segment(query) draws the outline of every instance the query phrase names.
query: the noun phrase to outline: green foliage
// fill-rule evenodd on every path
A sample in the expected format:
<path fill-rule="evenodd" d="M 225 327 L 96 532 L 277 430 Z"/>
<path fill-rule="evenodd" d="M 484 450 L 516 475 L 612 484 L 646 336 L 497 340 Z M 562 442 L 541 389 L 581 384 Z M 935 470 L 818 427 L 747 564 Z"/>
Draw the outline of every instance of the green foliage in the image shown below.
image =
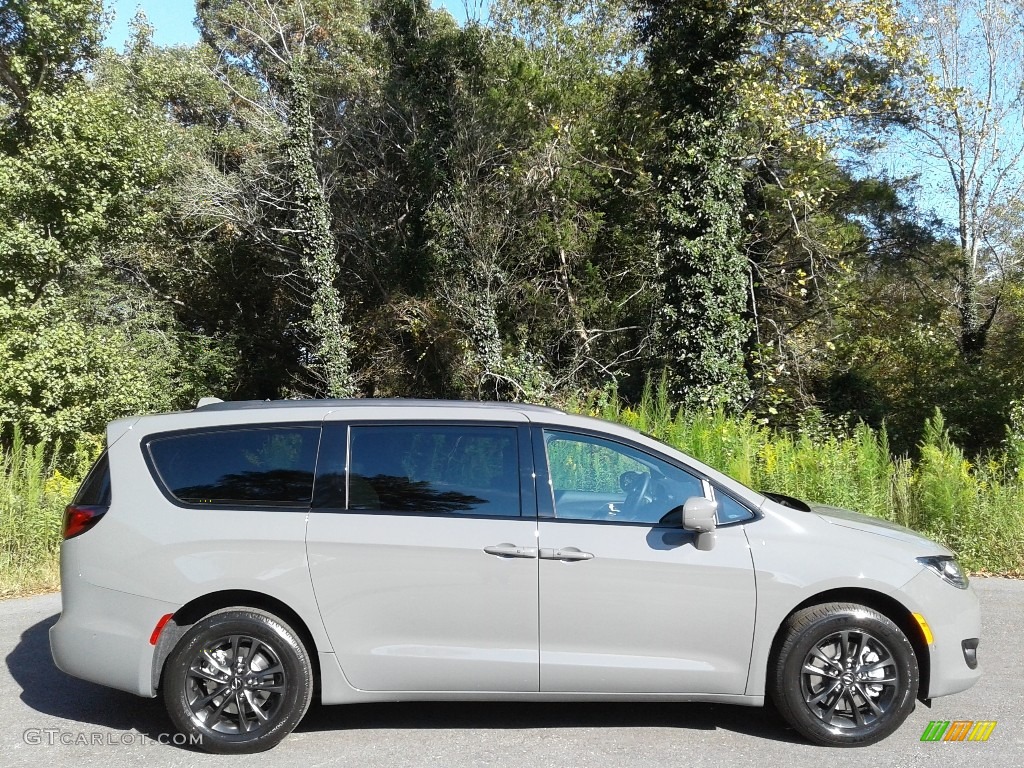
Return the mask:
<path fill-rule="evenodd" d="M 365 17 L 360 3 L 346 0 L 285 0 L 266 4 L 249 0 L 203 0 L 197 3 L 197 21 L 204 44 L 213 51 L 215 79 L 228 96 L 225 118 L 236 125 L 249 123 L 248 142 L 237 165 L 224 163 L 216 144 L 207 148 L 207 156 L 191 164 L 192 177 L 185 192 L 192 219 L 198 224 L 211 220 L 214 226 L 205 230 L 205 235 L 229 236 L 231 250 L 265 249 L 276 254 L 274 274 L 286 286 L 280 297 L 291 303 L 296 327 L 290 329 L 290 346 L 300 349 L 292 366 L 303 373 L 299 381 L 278 381 L 274 390 L 340 397 L 355 394 L 350 361 L 351 345 L 345 298 L 339 288 L 339 247 L 326 188 L 332 162 L 324 146 L 338 139 L 326 138 L 345 103 L 354 97 L 368 71 L 363 48 Z"/>
<path fill-rule="evenodd" d="M 109 58 L 95 67 L 91 81 L 68 76 L 58 87 L 29 89 L 21 118 L 0 127 L 0 250 L 0 439 L 10 439 L 12 425 L 20 422 L 30 440 L 60 440 L 72 446 L 81 434 L 101 431 L 107 420 L 145 410 L 166 410 L 194 399 L 195 391 L 221 379 L 223 358 L 204 337 L 189 334 L 173 320 L 162 296 L 152 294 L 138 278 L 159 222 L 157 187 L 167 178 L 171 131 L 162 113 L 151 103 L 134 99 L 129 80 Z"/>
<path fill-rule="evenodd" d="M 26 444 L 20 431 L 15 427 L 10 444 L 0 442 L 0 597 L 42 589 L 52 589 L 58 585 L 56 559 L 59 549 L 61 523 L 63 510 L 73 496 L 79 477 L 66 477 L 54 465 L 51 453 L 44 444 Z"/>
<path fill-rule="evenodd" d="M 0 407 L 1 439 L 10 438 L 10 425 L 21 424 L 31 440 L 60 440 L 71 446 L 83 433 L 100 432 L 107 421 L 131 414 L 192 406 L 200 393 L 210 391 L 206 385 L 217 382 L 216 370 L 195 370 L 184 357 L 202 358 L 200 349 L 187 349 L 188 337 L 168 334 L 166 325 L 161 329 L 159 318 L 132 316 L 127 307 L 110 307 L 106 321 L 98 322 L 86 306 L 69 301 L 42 302 L 29 308 L 0 307 Z M 207 356 L 206 361 L 217 364 L 216 356 Z"/>
<path fill-rule="evenodd" d="M 102 35 L 102 0 L 5 0 L 0 6 L 0 115 L 0 122 L 7 118 L 2 113 L 3 105 L 15 112 L 26 107 L 33 92 L 52 93 L 60 90 L 65 83 L 82 72 L 86 63 L 97 55 Z"/>
<path fill-rule="evenodd" d="M 753 44 L 739 63 L 744 119 L 764 132 L 759 150 L 823 156 L 831 146 L 848 146 L 865 138 L 859 131 L 866 130 L 870 139 L 879 126 L 908 118 L 909 107 L 904 80 L 916 70 L 915 23 L 898 0 L 842 0 L 791 2 L 784 0 L 761 0 L 746 3 L 754 27 Z M 779 185 L 791 192 L 800 192 L 800 186 Z"/>
<path fill-rule="evenodd" d="M 1024 105 L 1019 92 L 1024 79 L 1024 48 L 1021 44 L 1020 3 L 1016 0 L 919 0 L 920 29 L 913 39 L 918 48 L 921 66 L 907 85 L 914 98 L 914 120 L 910 126 L 921 146 L 917 154 L 943 158 L 931 179 L 935 196 L 950 213 L 946 222 L 955 234 L 956 271 L 946 290 L 959 316 L 958 342 L 966 362 L 978 362 L 987 345 L 989 329 L 996 316 L 1006 280 L 1005 266 L 1016 261 L 1019 245 L 1010 213 L 1024 203 L 1024 135 L 1016 128 L 1024 122 Z"/>
<path fill-rule="evenodd" d="M 1024 482 L 1024 402 L 1017 401 L 1011 404 L 1009 423 L 1007 427 L 1007 434 L 1004 442 L 1008 468 L 1011 473 L 1015 473 Z"/>
<path fill-rule="evenodd" d="M 974 360 L 967 360 L 959 353 L 957 313 L 947 306 L 907 301 L 900 302 L 876 291 L 894 292 L 888 280 L 876 282 L 870 277 L 862 286 L 871 292 L 863 305 L 852 307 L 833 328 L 835 341 L 829 354 L 835 361 L 830 369 L 823 366 L 815 385 L 823 406 L 837 418 L 851 420 L 862 419 L 876 427 L 886 424 L 896 453 L 917 453 L 923 426 L 938 404 L 944 412 L 946 427 L 957 444 L 971 457 L 1000 447 L 1013 399 L 1024 392 L 1024 376 L 1015 361 L 1019 356 L 1015 323 L 998 324 L 990 332 L 987 348 Z"/>
<path fill-rule="evenodd" d="M 234 67 L 255 78 L 271 91 L 285 89 L 291 80 L 293 61 L 298 58 L 309 69 L 306 75 L 313 79 L 324 77 L 328 82 L 338 71 L 357 70 L 363 64 L 358 55 L 364 41 L 360 28 L 365 21 L 365 12 L 359 0 L 196 0 L 197 19 L 203 41 L 221 53 Z"/>
<path fill-rule="evenodd" d="M 331 226 L 329 204 L 316 168 L 311 107 L 312 95 L 303 62 L 296 61 L 289 72 L 284 94 L 288 109 L 288 136 L 285 143 L 294 209 L 293 217 L 294 235 L 300 255 L 300 263 L 311 294 L 308 319 L 305 324 L 311 347 L 307 367 L 318 380 L 316 390 L 330 397 L 352 397 L 355 393 L 351 370 L 349 329 L 345 322 L 343 301 L 336 286 L 338 273 L 337 244 Z"/>
<path fill-rule="evenodd" d="M 103 255 L 140 237 L 151 222 L 148 197 L 160 177 L 160 164 L 166 151 L 161 126 L 125 111 L 123 91 L 75 83 L 56 95 L 36 94 L 24 134 L 16 137 L 17 149 L 9 154 L 0 153 L 0 303 L 36 302 L 44 293 L 58 293 L 100 265 Z"/>
<path fill-rule="evenodd" d="M 919 494 L 926 523 L 931 527 L 942 527 L 949 528 L 960 510 L 977 508 L 977 490 L 970 482 L 970 465 L 959 448 L 953 444 L 949 438 L 941 412 L 937 411 L 926 423 L 921 449 L 919 481 Z"/>

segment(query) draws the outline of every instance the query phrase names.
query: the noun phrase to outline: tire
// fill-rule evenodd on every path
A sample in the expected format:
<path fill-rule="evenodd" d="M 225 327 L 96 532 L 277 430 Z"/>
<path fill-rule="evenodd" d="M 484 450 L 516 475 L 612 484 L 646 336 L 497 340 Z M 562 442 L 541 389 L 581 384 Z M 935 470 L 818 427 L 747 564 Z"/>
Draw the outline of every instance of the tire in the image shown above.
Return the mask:
<path fill-rule="evenodd" d="M 313 690 L 313 675 L 308 653 L 294 631 L 275 616 L 251 609 L 230 609 L 209 615 L 194 625 L 182 638 L 169 656 L 163 672 L 162 692 L 166 709 L 178 730 L 203 751 L 219 754 L 245 754 L 263 751 L 275 746 L 297 726 L 309 707 Z"/>
<path fill-rule="evenodd" d="M 827 603 L 796 612 L 784 623 L 771 681 L 771 698 L 782 717 L 806 739 L 822 745 L 843 747 L 864 746 L 878 742 L 896 730 L 914 709 L 919 686 L 919 667 L 912 645 L 902 631 L 887 617 L 866 606 L 848 603 Z"/>

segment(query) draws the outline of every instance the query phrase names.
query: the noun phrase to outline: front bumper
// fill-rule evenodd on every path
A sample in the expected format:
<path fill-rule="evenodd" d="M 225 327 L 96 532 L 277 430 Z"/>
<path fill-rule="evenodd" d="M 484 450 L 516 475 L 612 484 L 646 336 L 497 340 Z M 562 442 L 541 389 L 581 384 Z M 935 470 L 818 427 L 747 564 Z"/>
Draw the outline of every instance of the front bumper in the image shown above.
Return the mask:
<path fill-rule="evenodd" d="M 904 586 L 902 590 L 928 622 L 935 641 L 928 647 L 930 672 L 928 690 L 920 692 L 921 698 L 936 698 L 965 690 L 977 682 L 981 675 L 981 665 L 977 663 L 978 640 L 981 635 L 980 605 L 973 588 L 962 590 L 948 584 L 929 569 L 924 570 Z M 976 653 L 968 653 L 972 644 Z M 974 666 L 970 664 L 973 656 Z"/>

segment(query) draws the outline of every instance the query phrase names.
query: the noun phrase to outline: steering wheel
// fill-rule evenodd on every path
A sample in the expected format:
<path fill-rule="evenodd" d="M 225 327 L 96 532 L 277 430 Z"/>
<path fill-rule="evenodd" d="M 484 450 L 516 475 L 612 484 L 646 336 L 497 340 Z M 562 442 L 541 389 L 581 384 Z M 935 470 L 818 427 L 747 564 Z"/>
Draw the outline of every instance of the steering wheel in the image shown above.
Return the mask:
<path fill-rule="evenodd" d="M 619 479 L 620 487 L 627 493 L 623 505 L 622 512 L 630 516 L 637 514 L 645 502 L 649 503 L 654 500 L 646 495 L 651 486 L 652 478 L 650 472 L 638 472 L 628 471 L 621 474 Z"/>

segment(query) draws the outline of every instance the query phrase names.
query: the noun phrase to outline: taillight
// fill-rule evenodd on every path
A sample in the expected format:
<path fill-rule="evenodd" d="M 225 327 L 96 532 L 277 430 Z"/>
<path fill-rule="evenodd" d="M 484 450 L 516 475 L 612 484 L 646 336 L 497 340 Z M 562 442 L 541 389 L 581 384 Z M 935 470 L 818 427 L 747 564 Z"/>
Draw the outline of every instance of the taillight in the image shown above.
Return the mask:
<path fill-rule="evenodd" d="M 107 510 L 106 506 L 72 505 L 67 507 L 64 513 L 63 524 L 63 536 L 65 540 L 75 537 L 91 529 L 100 520 Z"/>

